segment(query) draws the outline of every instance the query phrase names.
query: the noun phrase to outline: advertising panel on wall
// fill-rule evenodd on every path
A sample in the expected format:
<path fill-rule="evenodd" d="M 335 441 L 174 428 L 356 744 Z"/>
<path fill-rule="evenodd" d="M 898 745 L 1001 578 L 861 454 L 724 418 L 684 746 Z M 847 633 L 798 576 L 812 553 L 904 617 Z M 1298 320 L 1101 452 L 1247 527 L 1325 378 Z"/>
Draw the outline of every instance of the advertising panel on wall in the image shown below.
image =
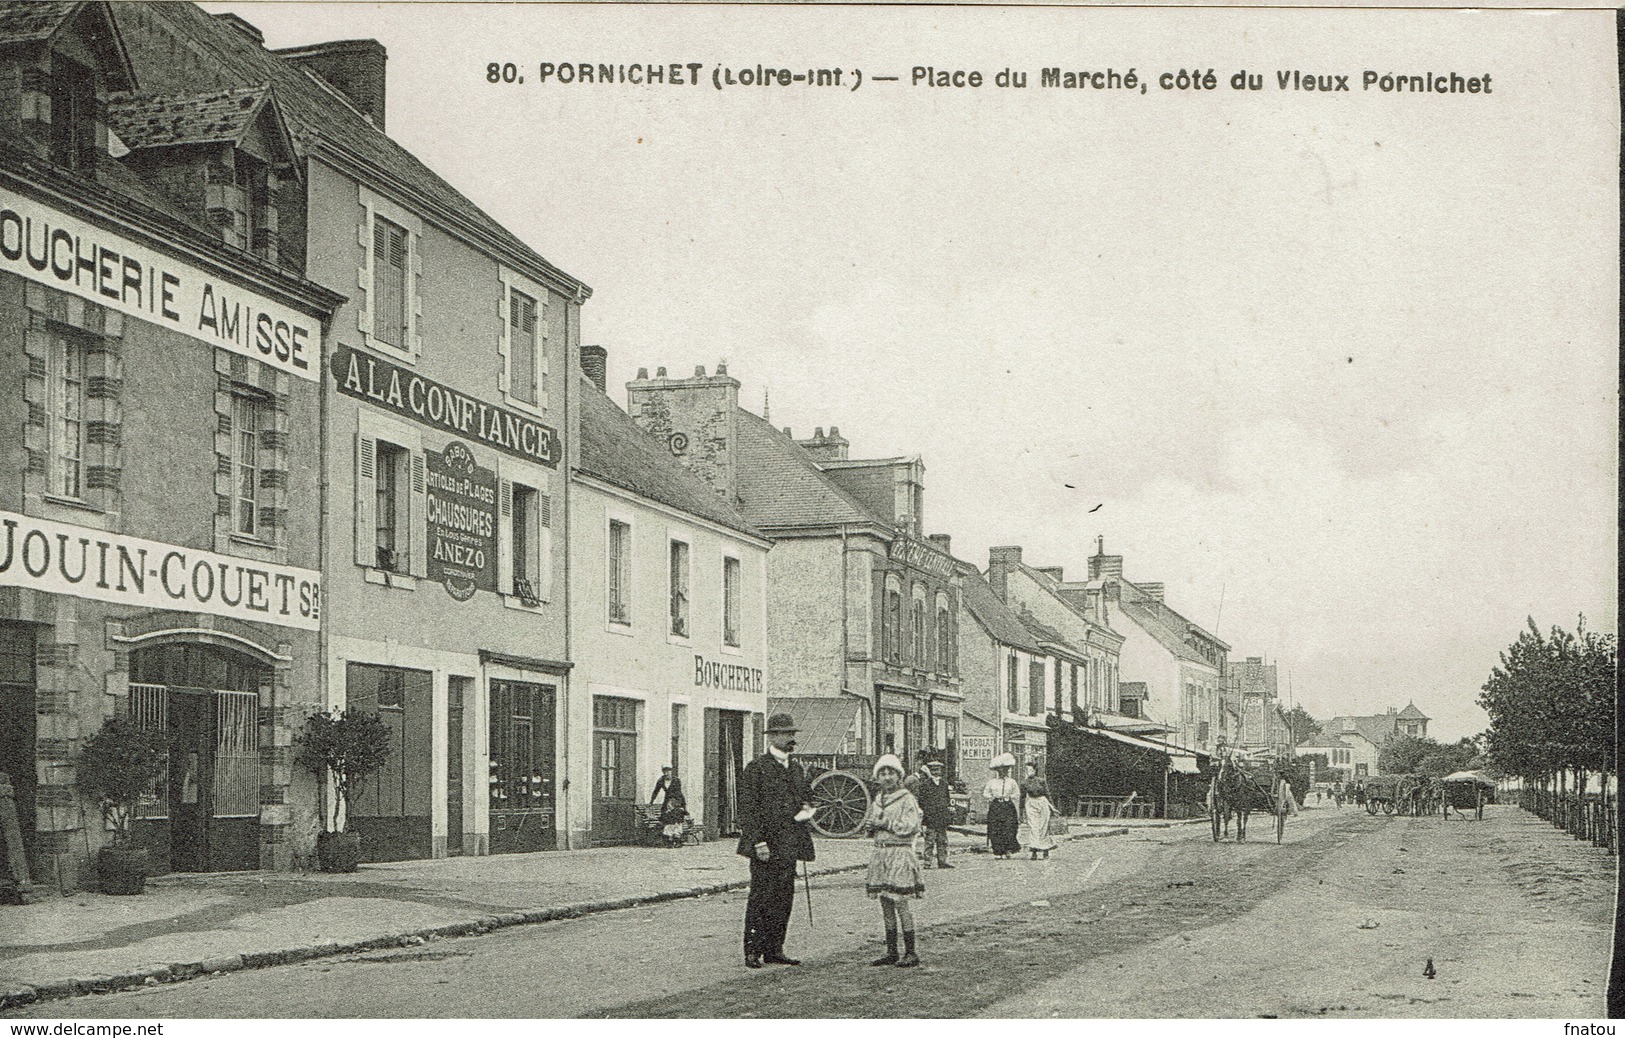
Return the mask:
<path fill-rule="evenodd" d="M 319 630 L 321 618 L 321 579 L 318 571 L 236 557 L 0 511 L 0 587 L 12 586 L 124 605 L 203 613 L 308 630 Z"/>
<path fill-rule="evenodd" d="M 321 322 L 192 266 L 168 257 L 23 196 L 0 191 L 0 269 L 131 316 L 165 326 L 311 381 L 319 380 Z"/>
<path fill-rule="evenodd" d="M 428 482 L 427 504 L 428 578 L 441 582 L 453 599 L 466 602 L 478 590 L 497 591 L 497 507 L 499 484 L 495 473 L 478 465 L 468 446 L 454 440 L 442 452 L 425 451 Z"/>

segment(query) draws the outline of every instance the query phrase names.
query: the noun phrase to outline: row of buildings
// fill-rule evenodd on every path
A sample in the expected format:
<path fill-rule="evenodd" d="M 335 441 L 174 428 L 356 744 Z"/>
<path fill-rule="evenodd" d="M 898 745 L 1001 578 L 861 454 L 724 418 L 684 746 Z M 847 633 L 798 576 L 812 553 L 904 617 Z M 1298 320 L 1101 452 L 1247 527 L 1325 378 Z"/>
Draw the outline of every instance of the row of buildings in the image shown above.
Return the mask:
<path fill-rule="evenodd" d="M 948 536 L 926 533 L 924 463 L 917 457 L 855 459 L 836 427 L 799 439 L 738 405 L 739 384 L 722 365 L 681 378 L 640 370 L 620 407 L 608 396 L 605 350 L 580 342 L 588 286 L 551 264 L 386 135 L 384 49 L 368 39 L 272 51 L 250 23 L 184 3 L 0 2 L 0 610 L 0 771 L 11 776 L 31 870 L 69 888 L 107 835 L 76 787 L 74 762 L 84 740 L 115 714 L 169 734 L 170 781 L 141 808 L 138 835 L 168 870 L 290 868 L 310 853 L 318 821 L 315 777 L 296 768 L 294 737 L 309 713 L 341 706 L 377 712 L 392 730 L 391 761 L 351 810 L 371 861 L 536 850 L 628 840 L 662 764 L 676 766 L 696 821 L 713 837 L 733 831 L 737 781 L 773 708 L 796 714 L 808 755 L 935 752 L 972 777 L 999 751 L 1039 763 L 1057 725 L 1149 755 L 1164 772 L 1192 773 L 1219 744 L 1279 748 L 1285 741 L 1271 665 L 1228 662 L 1229 646 L 1170 607 L 1161 584 L 1131 582 L 1099 543 L 1083 581 L 1024 561 L 1020 547 L 993 548 L 985 567 L 955 557 Z"/>

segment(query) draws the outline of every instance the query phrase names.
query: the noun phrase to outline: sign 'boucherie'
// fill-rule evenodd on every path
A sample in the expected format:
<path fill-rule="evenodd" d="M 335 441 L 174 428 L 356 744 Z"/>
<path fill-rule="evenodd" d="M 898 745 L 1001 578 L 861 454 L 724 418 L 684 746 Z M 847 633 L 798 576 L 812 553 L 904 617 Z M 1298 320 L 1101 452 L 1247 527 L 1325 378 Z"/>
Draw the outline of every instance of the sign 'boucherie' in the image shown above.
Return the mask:
<path fill-rule="evenodd" d="M 480 401 L 450 387 L 428 379 L 378 357 L 343 345 L 333 351 L 331 367 L 339 392 L 438 429 L 449 430 L 516 457 L 556 469 L 560 450 L 557 432 L 550 427 L 518 413 Z"/>
<path fill-rule="evenodd" d="M 130 606 L 195 612 L 309 630 L 320 629 L 321 585 L 319 572 L 296 567 L 264 563 L 0 511 L 0 584 Z"/>
<path fill-rule="evenodd" d="M 320 321 L 27 198 L 0 193 L 0 269 L 134 317 L 172 328 L 194 338 L 264 362 L 301 378 L 319 381 Z"/>

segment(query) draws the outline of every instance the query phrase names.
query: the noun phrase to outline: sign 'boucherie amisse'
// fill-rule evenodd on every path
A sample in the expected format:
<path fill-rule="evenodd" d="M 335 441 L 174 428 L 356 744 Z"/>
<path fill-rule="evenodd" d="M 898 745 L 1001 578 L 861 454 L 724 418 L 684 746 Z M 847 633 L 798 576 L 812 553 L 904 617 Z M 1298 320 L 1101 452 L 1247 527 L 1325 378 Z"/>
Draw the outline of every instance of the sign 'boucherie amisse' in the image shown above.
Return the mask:
<path fill-rule="evenodd" d="M 331 369 L 339 392 L 435 428 L 450 431 L 521 459 L 556 469 L 561 448 L 555 429 L 516 412 L 480 401 L 452 388 L 426 378 L 379 357 L 342 345 L 333 351 Z"/>
<path fill-rule="evenodd" d="M 321 337 L 320 321 L 56 210 L 21 196 L 0 193 L 0 269 L 131 316 L 173 329 L 214 346 L 254 358 L 307 380 L 319 380 Z"/>
<path fill-rule="evenodd" d="M 259 562 L 0 511 L 0 584 L 130 606 L 203 613 L 308 630 L 319 630 L 321 614 L 320 573 L 297 567 Z"/>

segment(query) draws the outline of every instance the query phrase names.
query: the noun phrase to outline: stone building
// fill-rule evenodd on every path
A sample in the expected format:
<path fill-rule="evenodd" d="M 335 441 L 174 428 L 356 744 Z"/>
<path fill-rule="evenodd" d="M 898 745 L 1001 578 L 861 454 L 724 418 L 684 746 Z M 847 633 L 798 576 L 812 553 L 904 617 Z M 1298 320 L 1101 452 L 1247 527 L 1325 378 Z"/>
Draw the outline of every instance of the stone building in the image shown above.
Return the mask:
<path fill-rule="evenodd" d="M 98 2 L 0 3 L 0 426 L 15 432 L 0 437 L 0 768 L 14 785 L 30 873 L 64 892 L 86 883 L 92 853 L 109 839 L 96 807 L 75 786 L 78 753 L 108 717 L 125 716 L 171 737 L 168 778 L 138 809 L 133 833 L 159 870 L 210 871 L 286 867 L 313 822 L 311 780 L 293 770 L 290 744 L 300 718 L 319 703 L 325 585 L 320 569 L 320 388 L 325 332 L 342 296 L 311 283 L 270 234 L 246 233 L 244 219 L 299 226 L 301 171 L 290 161 L 283 112 L 269 95 L 238 98 L 212 114 L 213 133 L 179 120 L 176 151 L 140 151 L 122 141 L 121 101 L 149 84 L 113 7 Z M 226 189 L 215 172 L 254 166 L 277 191 L 257 197 Z"/>
<path fill-rule="evenodd" d="M 602 352 L 591 346 L 582 348 L 590 378 L 581 385 L 580 460 L 570 487 L 576 526 L 571 542 L 573 685 L 580 693 L 570 729 L 574 767 L 569 796 L 571 815 L 585 819 L 593 843 L 623 842 L 640 837 L 638 807 L 646 802 L 666 764 L 682 783 L 690 816 L 712 838 L 738 833 L 736 792 L 746 762 L 762 751 L 766 690 L 768 541 L 743 515 L 673 457 L 668 440 L 656 441 L 604 395 Z"/>
<path fill-rule="evenodd" d="M 559 793 L 570 770 L 567 544 L 571 527 L 567 475 L 573 462 L 580 308 L 589 289 L 548 262 L 386 135 L 385 56 L 377 42 L 362 40 L 273 52 L 241 17 L 210 15 L 190 4 L 129 4 L 113 11 L 138 82 L 108 110 L 136 166 L 186 170 L 158 190 L 178 210 L 201 213 L 228 234 L 342 295 L 325 355 L 310 367 L 326 397 L 319 427 L 322 447 L 314 476 L 323 493 L 326 609 L 316 687 L 323 706 L 376 710 L 392 730 L 392 757 L 352 809 L 367 861 L 543 849 L 586 840 L 587 818 L 571 815 Z"/>
<path fill-rule="evenodd" d="M 768 693 L 771 709 L 788 708 L 806 728 L 798 752 L 813 754 L 896 752 L 911 765 L 923 750 L 937 750 L 957 770 L 962 700 L 956 650 L 960 608 L 959 576 L 947 536 L 924 537 L 924 464 L 917 456 L 854 460 L 837 428 L 800 440 L 737 406 L 738 384 L 721 365 L 712 376 L 699 367 L 691 378 L 649 377 L 645 368 L 627 388 L 629 414 L 775 543 L 768 559 Z"/>
<path fill-rule="evenodd" d="M 1292 740 L 1278 697 L 1277 668 L 1275 664 L 1264 664 L 1262 657 L 1248 657 L 1241 661 L 1232 661 L 1229 665 L 1228 684 L 1231 700 L 1240 706 L 1241 728 L 1232 742 L 1244 750 L 1264 750 L 1275 756 L 1290 755 Z"/>
<path fill-rule="evenodd" d="M 1102 601 L 1112 612 L 1113 627 L 1125 636 L 1120 655 L 1122 676 L 1145 685 L 1145 697 L 1133 707 L 1140 715 L 1170 727 L 1169 741 L 1181 747 L 1210 754 L 1223 734 L 1223 705 L 1229 646 L 1166 604 L 1162 583 L 1132 583 L 1123 577 L 1123 556 L 1107 556 L 1101 545 L 1089 561 L 1090 583 L 1099 582 Z"/>

